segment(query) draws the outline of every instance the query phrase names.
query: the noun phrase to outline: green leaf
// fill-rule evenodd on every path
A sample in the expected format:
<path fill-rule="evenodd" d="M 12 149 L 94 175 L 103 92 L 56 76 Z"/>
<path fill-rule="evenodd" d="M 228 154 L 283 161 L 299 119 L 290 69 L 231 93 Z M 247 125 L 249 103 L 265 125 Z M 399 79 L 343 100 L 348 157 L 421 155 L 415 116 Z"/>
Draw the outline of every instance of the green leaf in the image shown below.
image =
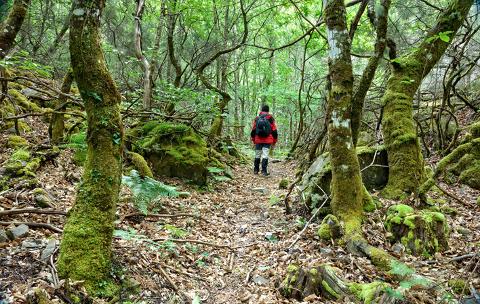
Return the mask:
<path fill-rule="evenodd" d="M 195 294 L 194 298 L 193 296 L 192 304 L 201 304 L 201 300 L 199 296 L 200 295 Z"/>
<path fill-rule="evenodd" d="M 445 42 L 449 42 L 450 40 L 450 38 L 446 32 L 440 32 L 438 35 L 441 40 Z"/>
<path fill-rule="evenodd" d="M 216 167 L 207 167 L 208 172 L 213 173 L 220 173 L 225 171 L 224 169 Z"/>
<path fill-rule="evenodd" d="M 408 276 L 413 274 L 414 272 L 414 270 L 409 267 L 404 263 L 395 260 L 391 262 L 391 268 L 390 273 L 394 275 L 403 276 Z"/>

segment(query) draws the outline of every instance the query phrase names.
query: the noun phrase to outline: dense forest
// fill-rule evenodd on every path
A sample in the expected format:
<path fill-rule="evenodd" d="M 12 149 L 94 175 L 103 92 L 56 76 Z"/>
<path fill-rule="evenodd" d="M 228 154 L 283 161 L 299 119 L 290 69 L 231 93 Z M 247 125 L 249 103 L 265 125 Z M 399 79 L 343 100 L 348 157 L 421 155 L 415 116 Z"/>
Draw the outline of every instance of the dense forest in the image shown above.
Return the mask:
<path fill-rule="evenodd" d="M 0 0 L 0 304 L 7 303 L 394 303 L 480 303 L 480 226 L 476 213 L 480 211 L 480 1 L 472 0 L 81 0 Z"/>

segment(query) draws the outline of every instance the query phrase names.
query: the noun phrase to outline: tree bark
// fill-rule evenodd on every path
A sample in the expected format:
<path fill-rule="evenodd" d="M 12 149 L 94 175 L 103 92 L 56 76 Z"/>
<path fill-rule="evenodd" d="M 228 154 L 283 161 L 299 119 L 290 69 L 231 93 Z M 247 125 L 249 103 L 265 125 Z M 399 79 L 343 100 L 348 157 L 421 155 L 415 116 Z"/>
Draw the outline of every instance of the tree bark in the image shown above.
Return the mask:
<path fill-rule="evenodd" d="M 361 220 L 363 211 L 362 196 L 362 183 L 359 164 L 355 148 L 352 141 L 351 120 L 351 112 L 353 88 L 353 76 L 350 52 L 351 44 L 346 24 L 346 12 L 344 0 L 324 0 L 324 16 L 327 27 L 327 32 L 329 48 L 329 61 L 328 59 L 330 85 L 327 104 L 329 149 L 332 168 L 332 180 L 331 187 L 333 196 L 331 203 L 333 213 L 345 224 L 345 238 L 349 239 L 361 232 Z"/>
<path fill-rule="evenodd" d="M 138 60 L 142 63 L 143 73 L 143 108 L 149 110 L 152 106 L 152 91 L 153 83 L 152 79 L 153 77 L 150 63 L 146 57 L 143 52 L 142 43 L 142 25 L 141 25 L 144 9 L 145 4 L 145 0 L 136 0 L 135 26 L 135 30 L 134 34 L 135 42 L 135 54 Z"/>
<path fill-rule="evenodd" d="M 88 125 L 87 136 L 87 158 L 84 169 L 84 174 L 79 188 L 74 206 L 70 211 L 65 225 L 58 263 L 58 269 L 60 277 L 83 281 L 89 293 L 110 296 L 117 291 L 110 277 L 111 265 L 111 247 L 116 206 L 121 182 L 122 160 L 123 130 L 120 113 L 121 97 L 105 63 L 105 59 L 101 47 L 100 19 L 106 0 L 76 0 L 70 26 L 70 44 L 71 64 L 78 87 L 85 104 Z"/>
<path fill-rule="evenodd" d="M 382 59 L 386 45 L 386 40 L 388 20 L 388 14 L 391 1 L 389 0 L 382 0 L 380 7 L 383 8 L 378 10 L 374 25 L 376 28 L 376 34 L 375 51 L 374 55 L 370 58 L 361 78 L 357 88 L 353 97 L 352 106 L 352 139 L 355 146 L 357 145 L 359 131 L 360 129 L 361 120 L 364 103 L 365 98 L 373 80 L 376 71 L 380 61 Z M 349 36 L 353 37 L 352 31 Z"/>
<path fill-rule="evenodd" d="M 12 8 L 7 18 L 0 26 L 0 59 L 4 59 L 13 46 L 16 37 L 27 14 L 28 8 L 30 4 L 31 0 L 14 0 Z"/>
<path fill-rule="evenodd" d="M 397 198 L 417 192 L 419 187 L 425 178 L 423 158 L 413 117 L 413 98 L 423 79 L 430 71 L 444 53 L 455 34 L 465 19 L 474 0 L 452 0 L 447 8 L 438 18 L 436 23 L 419 46 L 410 52 L 393 60 L 391 65 L 392 69 L 385 93 L 383 97 L 384 111 L 382 126 L 389 159 L 389 181 L 383 192 L 386 197 Z"/>
<path fill-rule="evenodd" d="M 49 129 L 50 140 L 52 144 L 56 144 L 60 143 L 63 139 L 64 135 L 65 124 L 64 119 L 64 113 L 53 113 L 51 119 Z M 73 82 L 73 72 L 70 68 L 64 77 L 61 89 L 61 92 L 67 94 L 70 92 L 71 86 Z M 63 105 L 67 100 L 67 96 L 63 95 L 58 98 L 58 99 L 55 105 L 54 111 L 63 111 L 65 107 Z"/>

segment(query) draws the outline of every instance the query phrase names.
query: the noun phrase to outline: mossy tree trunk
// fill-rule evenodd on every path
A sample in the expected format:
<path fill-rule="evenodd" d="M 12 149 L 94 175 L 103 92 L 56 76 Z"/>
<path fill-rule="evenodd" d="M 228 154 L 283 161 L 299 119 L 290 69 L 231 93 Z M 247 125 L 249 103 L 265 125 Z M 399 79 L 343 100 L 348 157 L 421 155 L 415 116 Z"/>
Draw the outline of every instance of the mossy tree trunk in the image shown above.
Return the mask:
<path fill-rule="evenodd" d="M 15 39 L 20 29 L 27 14 L 31 0 L 14 0 L 12 7 L 6 19 L 1 22 L 0 27 L 0 60 L 3 60 L 12 48 L 14 45 Z M 2 94 L 0 97 L 0 104 L 4 100 L 8 90 L 7 81 L 2 80 L 0 83 L 1 87 Z M 0 64 L 0 77 L 6 77 L 6 70 L 4 66 Z"/>
<path fill-rule="evenodd" d="M 63 139 L 65 126 L 64 118 L 64 114 L 60 113 L 53 113 L 52 116 L 49 127 L 50 140 L 52 144 L 56 144 L 60 143 Z M 73 70 L 69 69 L 65 75 L 62 83 L 61 92 L 67 94 L 70 92 L 71 86 L 73 82 Z M 64 104 L 68 101 L 65 95 L 60 96 L 55 104 L 54 111 L 63 111 L 65 108 Z"/>
<path fill-rule="evenodd" d="M 8 16 L 0 25 L 0 59 L 4 59 L 13 46 L 16 36 L 20 29 L 27 14 L 28 8 L 30 4 L 31 0 L 14 0 L 12 7 Z"/>
<path fill-rule="evenodd" d="M 76 0 L 70 27 L 70 46 L 71 60 L 74 76 L 85 104 L 88 125 L 87 136 L 87 158 L 84 168 L 84 174 L 77 195 L 74 207 L 70 210 L 64 230 L 58 263 L 58 270 L 61 277 L 76 280 L 83 280 L 89 293 L 108 295 L 113 293 L 114 289 L 109 278 L 111 267 L 111 247 L 116 206 L 121 182 L 123 133 L 120 112 L 120 104 L 121 98 L 116 86 L 107 69 L 101 47 L 100 20 L 106 0 Z"/>
<path fill-rule="evenodd" d="M 331 87 L 329 88 L 327 105 L 329 150 L 331 158 L 332 170 L 332 200 L 331 205 L 334 213 L 345 225 L 345 235 L 347 239 L 361 231 L 361 220 L 363 209 L 362 203 L 363 191 L 359 164 L 355 148 L 352 141 L 351 117 L 353 78 L 350 50 L 351 43 L 346 24 L 346 12 L 344 0 L 324 0 L 324 15 L 327 31 L 329 50 L 329 78 Z"/>
<path fill-rule="evenodd" d="M 423 157 L 417 135 L 415 123 L 413 117 L 413 98 L 423 79 L 430 71 L 444 53 L 449 44 L 466 17 L 474 0 L 451 0 L 447 9 L 442 12 L 435 25 L 428 33 L 422 43 L 412 51 L 393 60 L 391 66 L 391 75 L 388 81 L 386 91 L 383 97 L 384 111 L 382 126 L 389 159 L 389 182 L 384 191 L 385 197 L 398 198 L 406 194 L 417 193 L 418 188 L 425 178 Z"/>

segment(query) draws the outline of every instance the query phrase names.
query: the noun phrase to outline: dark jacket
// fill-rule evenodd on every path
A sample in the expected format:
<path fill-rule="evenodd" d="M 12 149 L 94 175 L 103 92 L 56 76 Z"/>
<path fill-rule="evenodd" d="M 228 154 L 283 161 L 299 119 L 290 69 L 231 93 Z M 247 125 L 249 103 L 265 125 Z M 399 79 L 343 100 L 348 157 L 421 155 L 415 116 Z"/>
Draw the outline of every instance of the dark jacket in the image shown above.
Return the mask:
<path fill-rule="evenodd" d="M 251 132 L 251 139 L 254 144 L 276 144 L 278 137 L 277 129 L 273 116 L 271 115 L 267 112 L 260 112 L 258 116 L 254 119 Z M 268 137 L 261 137 L 257 135 L 256 134 L 256 127 L 257 119 L 258 121 L 260 115 L 267 115 L 266 118 L 270 123 L 272 132 L 270 133 Z"/>

